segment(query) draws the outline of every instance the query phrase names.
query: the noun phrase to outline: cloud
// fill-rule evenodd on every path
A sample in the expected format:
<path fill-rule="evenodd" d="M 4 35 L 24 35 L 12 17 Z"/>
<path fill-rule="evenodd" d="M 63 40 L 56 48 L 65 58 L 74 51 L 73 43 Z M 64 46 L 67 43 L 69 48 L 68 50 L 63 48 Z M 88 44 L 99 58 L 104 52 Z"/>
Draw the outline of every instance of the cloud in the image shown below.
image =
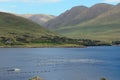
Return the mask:
<path fill-rule="evenodd" d="M 0 0 L 0 2 L 38 2 L 42 3 L 53 2 L 58 2 L 62 0 Z"/>
<path fill-rule="evenodd" d="M 111 2 L 109 3 L 113 2 L 117 3 L 120 2 L 120 0 L 105 0 L 102 2 Z"/>

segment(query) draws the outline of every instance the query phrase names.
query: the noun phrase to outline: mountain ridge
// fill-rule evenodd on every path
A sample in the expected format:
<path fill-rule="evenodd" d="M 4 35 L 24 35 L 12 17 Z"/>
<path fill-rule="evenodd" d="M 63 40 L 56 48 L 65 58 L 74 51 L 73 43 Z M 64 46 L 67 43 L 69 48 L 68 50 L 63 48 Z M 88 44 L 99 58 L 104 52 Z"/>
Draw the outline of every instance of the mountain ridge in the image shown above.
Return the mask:
<path fill-rule="evenodd" d="M 69 25 L 67 24 L 72 25 L 84 22 L 85 21 L 89 20 L 96 17 L 101 14 L 105 12 L 111 8 L 112 6 L 113 8 L 113 5 L 102 3 L 98 3 L 100 4 L 96 4 L 91 7 L 87 8 L 89 7 L 81 6 L 76 6 L 72 8 L 69 10 L 68 10 L 60 15 L 54 19 L 49 21 L 44 25 L 48 27 L 47 28 L 63 26 L 67 26 Z M 78 14 L 73 14 L 76 13 Z M 58 25 L 60 26 L 57 26 Z"/>

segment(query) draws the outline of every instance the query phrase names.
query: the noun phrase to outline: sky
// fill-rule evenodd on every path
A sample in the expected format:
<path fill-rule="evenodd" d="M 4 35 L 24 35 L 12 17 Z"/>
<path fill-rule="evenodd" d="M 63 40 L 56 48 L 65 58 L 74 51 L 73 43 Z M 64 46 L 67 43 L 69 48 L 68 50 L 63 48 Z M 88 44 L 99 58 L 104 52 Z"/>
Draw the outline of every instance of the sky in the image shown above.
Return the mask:
<path fill-rule="evenodd" d="M 55 15 L 57 16 L 67 10 L 75 6 L 78 6 L 83 5 L 89 7 L 95 4 L 100 3 L 107 3 L 117 5 L 115 4 L 120 3 L 120 0 L 0 0 L 0 11 L 5 12 L 7 12 L 19 14 L 46 14 Z"/>

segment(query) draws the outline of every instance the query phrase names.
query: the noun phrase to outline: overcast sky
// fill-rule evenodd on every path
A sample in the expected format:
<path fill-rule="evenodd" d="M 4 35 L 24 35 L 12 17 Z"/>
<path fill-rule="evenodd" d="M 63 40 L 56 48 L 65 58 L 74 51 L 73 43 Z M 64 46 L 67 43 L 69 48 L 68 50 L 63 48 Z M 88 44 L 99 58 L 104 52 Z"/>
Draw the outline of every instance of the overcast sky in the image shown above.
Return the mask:
<path fill-rule="evenodd" d="M 0 0 L 0 11 L 9 12 L 20 14 L 42 14 L 40 13 L 45 14 L 58 15 L 67 10 L 75 6 L 83 5 L 86 6 L 90 7 L 91 6 L 97 3 L 107 3 L 114 4 L 114 5 L 118 3 L 120 3 L 120 0 Z"/>

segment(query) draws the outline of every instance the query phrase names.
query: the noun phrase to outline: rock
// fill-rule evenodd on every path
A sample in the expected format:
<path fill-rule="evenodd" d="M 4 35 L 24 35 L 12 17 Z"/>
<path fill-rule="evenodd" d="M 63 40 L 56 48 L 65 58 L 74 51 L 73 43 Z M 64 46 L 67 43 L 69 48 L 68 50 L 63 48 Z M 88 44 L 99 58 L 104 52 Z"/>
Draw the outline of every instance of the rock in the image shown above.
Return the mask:
<path fill-rule="evenodd" d="M 44 80 L 38 76 L 36 76 L 30 79 L 28 80 Z"/>

